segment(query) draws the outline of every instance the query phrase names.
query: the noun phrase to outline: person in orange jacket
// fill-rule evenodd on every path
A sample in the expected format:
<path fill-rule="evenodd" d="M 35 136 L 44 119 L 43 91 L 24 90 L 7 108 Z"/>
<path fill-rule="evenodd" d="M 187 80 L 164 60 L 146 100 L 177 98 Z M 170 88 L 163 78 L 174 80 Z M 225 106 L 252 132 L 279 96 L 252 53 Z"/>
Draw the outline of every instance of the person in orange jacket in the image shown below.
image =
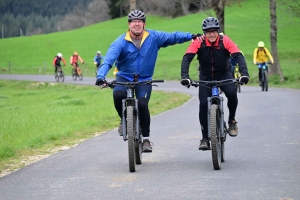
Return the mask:
<path fill-rule="evenodd" d="M 78 59 L 83 65 L 84 63 L 83 59 L 79 56 L 78 52 L 74 52 L 72 56 L 70 58 L 70 63 L 73 67 L 73 69 L 76 73 L 77 72 L 78 75 L 81 75 L 81 70 L 78 64 Z"/>
<path fill-rule="evenodd" d="M 53 64 L 54 68 L 55 66 L 55 75 L 57 72 L 58 67 L 62 67 L 61 66 L 60 62 L 62 61 L 64 64 L 64 66 L 66 66 L 66 62 L 61 53 L 59 53 L 54 57 Z"/>

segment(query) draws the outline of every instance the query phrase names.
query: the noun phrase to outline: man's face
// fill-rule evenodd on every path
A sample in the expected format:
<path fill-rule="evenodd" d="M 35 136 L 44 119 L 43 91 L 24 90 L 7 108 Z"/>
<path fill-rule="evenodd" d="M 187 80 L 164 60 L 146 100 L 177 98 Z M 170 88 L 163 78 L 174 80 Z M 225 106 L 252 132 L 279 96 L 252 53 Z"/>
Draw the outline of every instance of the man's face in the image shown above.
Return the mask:
<path fill-rule="evenodd" d="M 217 30 L 215 29 L 209 29 L 205 31 L 205 37 L 208 38 L 208 39 L 211 43 L 216 41 L 218 37 L 219 34 Z"/>
<path fill-rule="evenodd" d="M 137 35 L 143 34 L 141 33 L 143 32 L 145 23 L 141 20 L 132 20 L 132 21 L 128 23 L 130 31 Z"/>

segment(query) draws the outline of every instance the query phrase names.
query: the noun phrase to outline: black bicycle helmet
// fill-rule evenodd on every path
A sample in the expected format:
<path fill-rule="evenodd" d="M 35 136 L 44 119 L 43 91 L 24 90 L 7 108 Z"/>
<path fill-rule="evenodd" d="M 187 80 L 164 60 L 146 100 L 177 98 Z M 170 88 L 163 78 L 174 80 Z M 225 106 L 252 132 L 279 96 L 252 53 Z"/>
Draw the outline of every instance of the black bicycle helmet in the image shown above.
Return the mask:
<path fill-rule="evenodd" d="M 208 17 L 204 19 L 202 23 L 202 30 L 204 31 L 208 29 L 219 29 L 220 27 L 218 19 L 213 17 Z"/>
<path fill-rule="evenodd" d="M 133 20 L 142 20 L 144 23 L 146 20 L 146 16 L 142 11 L 136 10 L 131 11 L 128 15 L 128 22 L 131 22 Z"/>

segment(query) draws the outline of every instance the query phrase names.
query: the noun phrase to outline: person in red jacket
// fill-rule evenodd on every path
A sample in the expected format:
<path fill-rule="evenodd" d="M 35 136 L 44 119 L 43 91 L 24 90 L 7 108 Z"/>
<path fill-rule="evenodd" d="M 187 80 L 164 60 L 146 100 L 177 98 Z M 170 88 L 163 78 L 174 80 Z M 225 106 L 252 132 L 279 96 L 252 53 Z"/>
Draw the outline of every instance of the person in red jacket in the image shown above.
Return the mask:
<path fill-rule="evenodd" d="M 81 70 L 78 64 L 78 59 L 83 65 L 84 63 L 84 62 L 82 58 L 81 58 L 77 52 L 74 52 L 72 56 L 70 58 L 70 63 L 73 67 L 73 69 L 76 73 L 77 72 L 78 75 L 81 75 Z"/>
<path fill-rule="evenodd" d="M 53 66 L 55 67 L 55 75 L 57 72 L 57 68 L 60 67 L 61 67 L 61 60 L 64 64 L 64 66 L 66 66 L 66 62 L 61 53 L 58 53 L 56 57 L 55 55 L 53 62 Z"/>
<path fill-rule="evenodd" d="M 249 76 L 247 66 L 244 57 L 235 43 L 226 35 L 220 35 L 219 20 L 213 17 L 206 17 L 202 23 L 202 27 L 205 37 L 204 41 L 195 40 L 190 44 L 182 60 L 181 69 L 181 84 L 185 86 L 190 86 L 191 82 L 189 75 L 189 70 L 190 64 L 196 54 L 197 54 L 199 62 L 199 79 L 205 81 L 232 79 L 234 78 L 229 65 L 229 57 L 232 56 L 238 64 L 241 75 L 239 82 L 247 84 L 249 80 Z M 202 132 L 202 140 L 200 141 L 199 150 L 206 150 L 210 148 L 208 133 L 208 125 L 207 114 L 208 108 L 207 97 L 211 97 L 211 89 L 203 86 L 199 86 L 199 94 L 200 108 L 199 115 L 200 125 Z M 238 103 L 236 84 L 232 83 L 220 87 L 221 88 L 228 100 L 229 117 L 228 122 L 229 126 L 228 131 L 230 136 L 237 136 L 238 132 L 237 121 L 236 123 L 235 116 Z"/>

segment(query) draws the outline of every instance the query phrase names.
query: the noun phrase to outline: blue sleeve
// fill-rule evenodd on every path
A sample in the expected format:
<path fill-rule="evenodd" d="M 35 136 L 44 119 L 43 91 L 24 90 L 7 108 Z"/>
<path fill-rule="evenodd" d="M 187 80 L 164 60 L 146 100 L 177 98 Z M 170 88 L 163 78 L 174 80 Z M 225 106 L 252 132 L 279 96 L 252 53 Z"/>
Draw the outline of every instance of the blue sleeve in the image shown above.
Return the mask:
<path fill-rule="evenodd" d="M 94 62 L 96 62 L 97 56 L 94 57 Z"/>
<path fill-rule="evenodd" d="M 179 32 L 174 32 L 170 33 L 168 32 L 154 31 L 155 35 L 156 33 L 159 38 L 158 43 L 159 48 L 160 47 L 166 47 L 170 45 L 180 44 L 191 40 L 192 39 L 192 35 L 191 33 Z"/>

